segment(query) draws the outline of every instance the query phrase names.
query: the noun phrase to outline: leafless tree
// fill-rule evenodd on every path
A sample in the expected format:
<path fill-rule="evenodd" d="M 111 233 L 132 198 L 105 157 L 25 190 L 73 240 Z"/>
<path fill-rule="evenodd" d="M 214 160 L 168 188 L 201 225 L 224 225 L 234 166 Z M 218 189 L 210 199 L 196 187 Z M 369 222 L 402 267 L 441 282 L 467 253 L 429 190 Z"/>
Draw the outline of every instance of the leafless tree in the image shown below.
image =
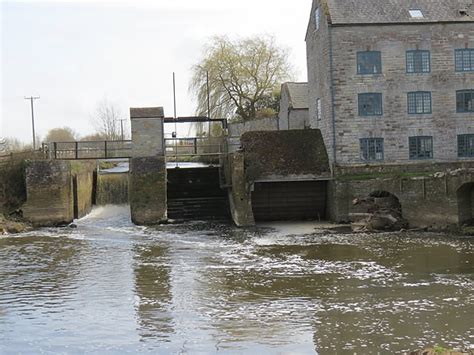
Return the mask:
<path fill-rule="evenodd" d="M 95 111 L 93 115 L 91 120 L 96 132 L 107 140 L 121 140 L 121 135 L 120 120 L 124 118 L 120 110 L 117 106 L 113 104 L 106 99 L 104 99 L 98 103 Z"/>

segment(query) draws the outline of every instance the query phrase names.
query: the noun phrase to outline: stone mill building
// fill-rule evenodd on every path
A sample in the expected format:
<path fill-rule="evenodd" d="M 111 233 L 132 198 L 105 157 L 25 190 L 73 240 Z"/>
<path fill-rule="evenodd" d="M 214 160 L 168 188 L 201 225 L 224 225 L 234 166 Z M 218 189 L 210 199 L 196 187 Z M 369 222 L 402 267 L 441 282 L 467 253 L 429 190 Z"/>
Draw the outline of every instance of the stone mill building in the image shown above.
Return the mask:
<path fill-rule="evenodd" d="M 446 162 L 474 160 L 474 5 L 472 0 L 314 0 L 306 36 L 309 91 L 309 104 L 311 127 L 321 129 L 330 161 L 339 166 L 370 164 Z"/>

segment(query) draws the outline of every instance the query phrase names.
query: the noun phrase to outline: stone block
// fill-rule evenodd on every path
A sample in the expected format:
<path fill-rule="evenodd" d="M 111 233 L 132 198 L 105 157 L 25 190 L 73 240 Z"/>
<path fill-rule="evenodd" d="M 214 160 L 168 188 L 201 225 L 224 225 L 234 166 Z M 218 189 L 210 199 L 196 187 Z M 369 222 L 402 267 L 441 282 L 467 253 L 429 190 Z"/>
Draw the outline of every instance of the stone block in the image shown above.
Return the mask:
<path fill-rule="evenodd" d="M 138 157 L 161 156 L 165 154 L 164 137 L 164 119 L 163 108 L 159 107 L 153 108 L 130 108 L 132 136 L 132 157 Z"/>
<path fill-rule="evenodd" d="M 131 158 L 130 163 L 129 200 L 130 203 L 132 222 L 138 225 L 149 225 L 158 224 L 167 219 L 167 181 L 166 162 L 164 157 L 157 156 L 153 157 L 149 157 Z"/>
<path fill-rule="evenodd" d="M 241 136 L 241 143 L 245 157 L 246 175 L 248 181 L 290 179 L 298 180 L 300 178 L 312 179 L 325 177 L 326 178 L 330 176 L 330 170 L 327 153 L 320 130 L 306 130 L 270 131 L 247 132 Z"/>
<path fill-rule="evenodd" d="M 27 199 L 25 204 L 22 208 L 24 217 L 35 226 L 51 226 L 65 224 L 72 222 L 74 218 L 73 193 L 71 169 L 70 163 L 66 161 L 50 160 L 44 161 L 32 161 L 26 169 L 26 177 Z"/>

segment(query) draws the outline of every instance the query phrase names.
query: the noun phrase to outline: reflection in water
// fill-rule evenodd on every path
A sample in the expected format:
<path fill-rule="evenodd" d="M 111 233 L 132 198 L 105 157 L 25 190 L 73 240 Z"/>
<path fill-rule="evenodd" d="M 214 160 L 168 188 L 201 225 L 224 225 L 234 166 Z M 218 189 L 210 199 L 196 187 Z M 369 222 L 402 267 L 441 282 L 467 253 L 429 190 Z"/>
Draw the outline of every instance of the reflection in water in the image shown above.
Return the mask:
<path fill-rule="evenodd" d="M 275 230 L 266 227 L 244 230 L 224 225 L 199 223 L 145 229 L 130 225 L 127 207 L 107 207 L 94 210 L 92 214 L 78 222 L 78 230 L 50 229 L 13 237 L 0 237 L 0 352 L 89 352 L 214 353 L 220 351 L 235 353 L 365 353 L 394 353 L 437 344 L 448 347 L 473 347 L 473 270 L 474 254 L 471 241 L 450 239 L 435 235 L 395 234 L 371 235 L 337 234 L 315 229 L 313 224 L 277 224 Z"/>
<path fill-rule="evenodd" d="M 84 242 L 61 238 L 44 237 L 40 239 L 35 237 L 25 237 L 23 238 L 0 238 L 0 249 L 2 253 L 0 260 L 0 268 L 1 272 L 0 285 L 1 290 L 8 290 L 8 295 L 2 292 L 0 302 L 2 309 L 7 304 L 17 306 L 23 315 L 32 316 L 43 307 L 48 308 L 49 312 L 54 312 L 56 308 L 60 308 L 74 291 L 74 284 L 77 280 L 81 262 L 80 255 L 85 246 Z"/>
<path fill-rule="evenodd" d="M 173 333 L 172 322 L 172 316 L 170 313 L 171 296 L 170 275 L 170 264 L 166 248 L 155 245 L 137 245 L 134 249 L 135 294 L 138 298 L 137 314 L 140 327 L 139 328 L 140 336 L 144 338 L 161 338 L 168 339 L 169 333 Z"/>

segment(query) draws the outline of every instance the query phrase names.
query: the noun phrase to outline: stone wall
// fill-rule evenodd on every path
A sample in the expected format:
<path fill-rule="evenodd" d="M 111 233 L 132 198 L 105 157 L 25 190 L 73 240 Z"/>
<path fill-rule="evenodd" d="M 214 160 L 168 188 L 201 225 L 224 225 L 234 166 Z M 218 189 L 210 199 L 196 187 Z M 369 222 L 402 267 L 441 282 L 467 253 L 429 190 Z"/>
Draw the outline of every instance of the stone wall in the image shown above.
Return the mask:
<path fill-rule="evenodd" d="M 474 161 L 461 161 L 459 162 L 426 162 L 422 164 L 382 164 L 378 165 L 356 164 L 349 166 L 341 166 L 335 167 L 334 172 L 335 176 L 342 177 L 348 175 L 386 174 L 388 175 L 410 173 L 430 173 L 451 171 L 459 169 L 474 169 Z"/>
<path fill-rule="evenodd" d="M 330 71 L 331 67 L 330 62 L 329 28 L 327 22 L 328 15 L 324 5 L 325 1 L 315 0 L 311 10 L 310 20 L 306 36 L 308 83 L 309 98 L 308 99 L 310 127 L 319 129 L 322 134 L 330 162 L 333 163 L 333 137 L 332 114 L 331 77 Z M 316 31 L 314 19 L 314 12 L 317 7 L 322 8 L 321 15 L 320 28 Z M 321 105 L 322 113 L 321 117 L 317 118 L 317 101 L 318 97 L 321 101 Z"/>
<path fill-rule="evenodd" d="M 249 181 L 264 180 L 290 180 L 324 178 L 328 178 L 330 175 L 327 152 L 319 130 L 311 130 L 297 130 L 266 132 L 248 132 L 243 135 L 241 139 L 242 146 L 245 157 L 246 176 Z"/>
<path fill-rule="evenodd" d="M 27 201 L 22 208 L 24 217 L 36 226 L 47 226 L 65 224 L 70 223 L 74 218 L 73 192 L 71 166 L 70 162 L 64 161 L 51 160 L 49 161 L 32 161 L 29 165 L 26 170 Z"/>
<path fill-rule="evenodd" d="M 462 195 L 459 194 L 460 189 L 464 188 L 474 181 L 474 171 L 465 170 L 457 172 L 440 174 L 436 176 L 431 175 L 416 177 L 407 177 L 401 176 L 388 178 L 370 177 L 363 178 L 359 176 L 339 178 L 330 183 L 329 196 L 330 204 L 329 208 L 330 218 L 335 221 L 349 221 L 349 213 L 362 212 L 359 207 L 352 204 L 353 199 L 367 196 L 376 191 L 386 191 L 396 196 L 401 203 L 403 216 L 409 223 L 411 227 L 427 227 L 437 229 L 458 224 L 460 220 L 459 216 L 463 213 L 462 209 L 469 209 L 472 217 L 472 205 L 463 207 Z M 468 189 L 471 195 L 473 189 Z"/>
<path fill-rule="evenodd" d="M 151 108 L 131 108 L 130 110 L 132 137 L 132 157 L 142 157 L 164 155 L 164 117 L 163 108 L 159 107 L 153 107 Z"/>
<path fill-rule="evenodd" d="M 454 23 L 398 25 L 384 26 L 327 26 L 325 11 L 322 11 L 321 28 L 315 32 L 313 15 L 315 6 L 325 7 L 316 0 L 313 6 L 312 15 L 307 37 L 307 44 L 310 115 L 312 126 L 321 129 L 331 160 L 333 137 L 331 111 L 334 106 L 335 114 L 337 164 L 349 165 L 361 162 L 359 138 L 384 138 L 384 163 L 421 163 L 409 159 L 408 136 L 433 136 L 434 152 L 434 162 L 459 161 L 457 154 L 457 134 L 474 134 L 473 113 L 456 113 L 456 90 L 469 89 L 474 88 L 474 72 L 455 73 L 454 50 L 467 47 L 474 48 L 474 27 L 472 23 L 458 24 Z M 357 75 L 356 55 L 358 51 L 380 51 L 382 56 L 382 75 Z M 431 72 L 424 74 L 406 74 L 406 50 L 429 50 L 431 54 Z M 382 92 L 383 116 L 358 117 L 358 93 Z M 407 93 L 415 91 L 430 91 L 432 95 L 432 114 L 413 115 L 407 113 Z M 331 102 L 330 51 L 330 43 L 332 43 L 332 58 L 334 90 L 334 103 Z M 316 121 L 316 107 L 315 103 L 317 98 L 322 98 L 323 117 L 320 121 Z"/>
<path fill-rule="evenodd" d="M 133 223 L 140 225 L 150 225 L 157 224 L 167 219 L 167 192 L 166 163 L 164 155 L 155 157 L 150 157 L 132 158 L 130 161 L 130 171 L 129 198 L 131 210 L 131 215 Z"/>
<path fill-rule="evenodd" d="M 265 118 L 250 120 L 242 122 L 229 122 L 228 126 L 229 136 L 234 137 L 239 137 L 243 134 L 247 132 L 256 131 L 275 131 L 279 129 L 278 124 L 278 117 L 274 117 L 270 118 Z"/>
<path fill-rule="evenodd" d="M 150 225 L 157 224 L 167 219 L 167 177 L 164 138 L 164 117 L 163 108 L 159 107 L 152 107 L 150 108 L 130 108 L 131 117 L 133 150 L 130 165 L 129 188 L 129 199 L 131 211 L 132 222 L 139 225 Z"/>
<path fill-rule="evenodd" d="M 73 174 L 74 202 L 74 218 L 81 218 L 88 214 L 92 209 L 93 202 L 94 180 L 92 171 L 88 170 L 77 174 Z"/>
<path fill-rule="evenodd" d="M 0 166 L 0 213 L 14 210 L 20 207 L 26 200 L 25 170 L 26 163 L 23 159 L 14 159 Z"/>
<path fill-rule="evenodd" d="M 55 160 L 42 160 L 38 161 L 31 161 L 26 169 L 26 179 L 27 201 L 22 207 L 24 217 L 33 224 L 37 226 L 52 226 L 66 224 L 89 213 L 92 207 L 93 199 L 93 183 L 94 185 L 93 173 L 95 169 L 95 161 L 90 161 L 74 162 Z"/>
<path fill-rule="evenodd" d="M 286 112 L 286 114 L 280 113 L 279 118 L 279 130 L 286 130 L 290 129 L 291 130 L 304 129 L 309 127 L 308 118 L 309 113 L 307 109 L 292 109 Z"/>

